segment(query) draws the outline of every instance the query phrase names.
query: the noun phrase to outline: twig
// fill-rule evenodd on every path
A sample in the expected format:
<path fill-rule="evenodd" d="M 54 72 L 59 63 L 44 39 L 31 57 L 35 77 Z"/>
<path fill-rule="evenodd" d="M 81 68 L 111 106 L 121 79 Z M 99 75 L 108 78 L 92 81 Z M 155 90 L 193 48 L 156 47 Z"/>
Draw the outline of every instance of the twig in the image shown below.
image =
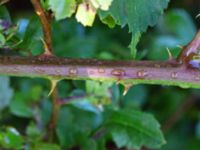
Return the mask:
<path fill-rule="evenodd" d="M 42 40 L 44 45 L 45 52 L 43 53 L 46 55 L 52 55 L 53 48 L 52 47 L 52 43 L 51 28 L 50 22 L 49 15 L 42 7 L 41 2 L 40 4 L 40 0 L 31 0 L 32 3 L 34 7 L 36 13 L 39 17 L 42 25 L 43 30 L 44 40 Z"/>
<path fill-rule="evenodd" d="M 10 0 L 0 0 L 0 6 L 8 2 Z"/>
<path fill-rule="evenodd" d="M 52 93 L 52 110 L 51 119 L 49 125 L 49 134 L 48 132 L 49 136 L 49 140 L 52 141 L 53 139 L 55 130 L 54 130 L 56 126 L 58 117 L 59 109 L 60 106 L 57 101 L 58 101 L 58 99 L 57 88 L 55 88 Z"/>
<path fill-rule="evenodd" d="M 86 96 L 84 95 L 80 95 L 82 96 L 72 96 L 65 98 L 59 99 L 57 102 L 58 104 L 62 106 L 62 105 L 66 105 L 70 103 L 71 102 L 80 100 L 84 98 L 86 98 Z"/>
<path fill-rule="evenodd" d="M 190 109 L 191 109 L 192 105 L 193 107 L 196 101 L 196 98 L 194 97 L 189 97 L 191 98 L 187 98 L 183 103 L 183 104 L 179 106 L 176 110 L 167 120 L 163 125 L 162 128 L 163 132 L 166 132 L 174 126 L 174 125 L 181 117 L 185 113 Z"/>

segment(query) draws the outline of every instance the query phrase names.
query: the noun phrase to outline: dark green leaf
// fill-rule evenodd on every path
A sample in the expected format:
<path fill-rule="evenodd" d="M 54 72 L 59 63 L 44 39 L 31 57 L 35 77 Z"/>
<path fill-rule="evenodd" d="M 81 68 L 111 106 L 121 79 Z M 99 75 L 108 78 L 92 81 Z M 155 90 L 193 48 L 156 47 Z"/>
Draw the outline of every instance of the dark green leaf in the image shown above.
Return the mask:
<path fill-rule="evenodd" d="M 124 146 L 130 148 L 136 149 L 140 149 L 143 145 L 144 146 L 151 148 L 158 148 L 162 146 L 165 142 L 163 135 L 160 129 L 160 125 L 159 124 L 152 115 L 137 111 L 133 110 L 121 110 L 117 111 L 112 111 L 111 115 L 107 121 L 106 123 L 107 127 L 108 127 L 113 139 L 119 148 Z"/>
<path fill-rule="evenodd" d="M 181 9 L 176 9 L 174 10 L 168 11 L 164 17 L 163 18 L 158 24 L 157 29 L 158 31 L 158 35 L 154 36 L 150 35 L 151 37 L 151 42 L 147 43 L 150 44 L 150 49 L 148 52 L 148 57 L 149 59 L 158 60 L 164 60 L 168 59 L 168 54 L 166 50 L 167 46 L 170 50 L 170 51 L 175 58 L 179 55 L 181 48 L 177 47 L 179 46 L 183 46 L 187 44 L 194 36 L 196 32 L 196 28 L 192 19 L 188 14 L 187 12 Z"/>
<path fill-rule="evenodd" d="M 122 97 L 122 101 L 121 102 L 123 105 L 124 106 L 129 108 L 140 107 L 145 103 L 148 98 L 147 97 L 147 88 L 145 86 L 137 85 L 135 86 L 133 86 L 131 87 L 126 95 Z"/>
<path fill-rule="evenodd" d="M 38 17 L 34 16 L 34 17 L 31 18 L 33 19 L 30 19 L 29 23 L 26 29 L 25 34 L 23 38 L 23 42 L 19 45 L 19 49 L 20 47 L 21 49 L 26 51 L 27 52 L 32 52 L 34 55 L 39 54 L 41 53 L 43 48 L 42 47 L 42 40 L 41 42 L 42 34 L 41 25 L 39 20 Z"/>
<path fill-rule="evenodd" d="M 0 18 L 3 19 L 10 21 L 10 16 L 8 10 L 7 11 L 6 7 L 2 6 L 0 6 Z"/>
<path fill-rule="evenodd" d="M 103 13 L 99 13 L 101 19 L 103 19 L 110 15 L 114 19 L 116 23 L 123 27 L 128 24 L 129 30 L 131 33 L 132 31 L 133 38 L 131 43 L 131 47 L 133 56 L 135 56 L 136 50 L 136 44 L 138 43 L 141 32 L 147 31 L 146 30 L 149 25 L 151 26 L 155 25 L 163 11 L 163 9 L 167 7 L 169 0 L 120 0 L 114 0 L 109 10 L 109 11 Z"/>
<path fill-rule="evenodd" d="M 68 107 L 63 107 L 60 111 L 58 121 L 56 132 L 58 136 L 60 143 L 63 146 L 61 147 L 68 148 L 74 146 L 79 146 L 84 149 L 87 150 L 95 150 L 95 143 L 89 136 L 94 129 L 98 127 L 102 120 L 100 119 L 102 119 L 100 114 L 95 114 L 91 112 L 81 110 L 71 106 L 66 106 Z M 81 113 L 81 118 L 80 116 Z"/>
<path fill-rule="evenodd" d="M 10 81 L 9 77 L 2 77 L 4 76 L 0 77 L 0 110 L 1 110 L 10 104 L 11 99 L 13 94 L 13 90 L 11 89 L 9 83 L 10 85 Z"/>
<path fill-rule="evenodd" d="M 32 117 L 33 113 L 34 106 L 33 108 L 32 106 L 33 104 L 39 100 L 40 100 L 41 95 L 42 91 L 42 88 L 39 86 L 32 86 L 32 88 L 25 93 L 17 92 L 15 94 L 12 101 L 11 100 L 10 108 L 11 112 L 16 115 L 18 116 L 25 117 Z"/>

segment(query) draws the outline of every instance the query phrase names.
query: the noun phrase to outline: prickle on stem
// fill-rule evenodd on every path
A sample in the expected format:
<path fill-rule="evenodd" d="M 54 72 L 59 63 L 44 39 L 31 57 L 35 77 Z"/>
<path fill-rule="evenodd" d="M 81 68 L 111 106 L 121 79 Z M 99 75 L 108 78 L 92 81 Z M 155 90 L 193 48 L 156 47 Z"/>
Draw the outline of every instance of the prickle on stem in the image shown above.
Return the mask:
<path fill-rule="evenodd" d="M 169 48 L 166 48 L 168 54 L 169 60 L 172 60 L 173 58 L 172 54 Z"/>
<path fill-rule="evenodd" d="M 133 84 L 123 84 L 124 86 L 123 96 L 125 96 L 128 92 L 132 85 Z"/>
<path fill-rule="evenodd" d="M 50 51 L 49 48 L 47 44 L 44 40 L 43 38 L 40 38 L 43 44 L 45 52 L 44 50 L 44 53 L 41 55 L 49 56 L 53 56 L 52 51 L 51 53 L 51 49 Z"/>
<path fill-rule="evenodd" d="M 58 82 L 60 81 L 58 80 L 52 79 L 54 80 L 50 80 L 51 84 L 51 88 L 49 93 L 48 96 L 48 97 L 52 94 L 56 87 Z"/>

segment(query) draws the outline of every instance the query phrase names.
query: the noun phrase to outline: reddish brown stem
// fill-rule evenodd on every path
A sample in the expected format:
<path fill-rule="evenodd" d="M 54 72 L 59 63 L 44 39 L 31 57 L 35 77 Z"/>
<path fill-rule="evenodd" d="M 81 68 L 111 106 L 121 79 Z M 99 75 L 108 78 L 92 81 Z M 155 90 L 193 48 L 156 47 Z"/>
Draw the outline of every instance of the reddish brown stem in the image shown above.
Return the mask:
<path fill-rule="evenodd" d="M 51 55 L 52 51 L 53 51 L 52 44 L 51 28 L 50 22 L 49 15 L 42 7 L 41 2 L 40 4 L 40 0 L 31 0 L 32 3 L 34 7 L 36 13 L 39 17 L 42 25 L 43 31 L 44 40 L 43 43 L 44 41 L 45 54 L 47 55 Z"/>
<path fill-rule="evenodd" d="M 57 121 L 59 110 L 60 105 L 59 105 L 57 101 L 58 101 L 58 96 L 57 89 L 56 87 L 53 91 L 51 97 L 52 95 L 52 110 L 51 119 L 49 125 L 49 140 L 52 141 L 53 139 L 55 130 L 54 130 L 56 126 L 57 122 Z"/>
<path fill-rule="evenodd" d="M 200 30 L 199 30 L 193 40 L 183 49 L 178 58 L 179 61 L 187 64 L 190 59 L 192 59 L 191 57 L 196 54 L 199 54 L 200 50 Z"/>
<path fill-rule="evenodd" d="M 173 127 L 176 123 L 181 117 L 185 113 L 190 109 L 191 109 L 192 105 L 193 107 L 196 101 L 196 98 L 194 97 L 190 97 L 186 99 L 176 110 L 163 125 L 162 128 L 163 132 L 166 132 Z"/>

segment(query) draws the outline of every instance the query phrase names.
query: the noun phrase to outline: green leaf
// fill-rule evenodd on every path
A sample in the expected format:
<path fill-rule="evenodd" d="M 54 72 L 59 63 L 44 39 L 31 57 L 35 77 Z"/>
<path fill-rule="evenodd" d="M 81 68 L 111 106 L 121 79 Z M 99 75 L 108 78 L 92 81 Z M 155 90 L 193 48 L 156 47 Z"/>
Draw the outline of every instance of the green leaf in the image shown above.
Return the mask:
<path fill-rule="evenodd" d="M 100 8 L 102 10 L 108 10 L 113 0 L 90 0 L 92 4 L 96 9 Z"/>
<path fill-rule="evenodd" d="M 34 141 L 32 142 L 38 141 L 42 139 L 42 135 L 44 134 L 41 134 L 41 132 L 36 125 L 37 124 L 35 124 L 32 122 L 31 122 L 26 129 L 26 134 L 30 140 Z"/>
<path fill-rule="evenodd" d="M 8 10 L 7 11 L 6 7 L 2 6 L 0 6 L 0 18 L 3 19 L 10 21 L 11 21 L 10 18 L 10 16 Z"/>
<path fill-rule="evenodd" d="M 60 146 L 59 146 L 55 144 L 50 143 L 46 143 L 38 142 L 40 143 L 37 143 L 33 146 L 35 147 L 33 147 L 29 150 L 61 150 Z"/>
<path fill-rule="evenodd" d="M 164 17 L 160 20 L 156 29 L 156 31 L 157 35 L 148 35 L 151 36 L 151 41 L 146 44 L 150 44 L 149 48 L 148 53 L 147 55 L 148 59 L 155 60 L 164 60 L 168 59 L 168 55 L 166 51 L 166 47 L 167 47 L 171 50 L 170 51 L 175 59 L 179 55 L 181 48 L 177 47 L 177 45 L 185 45 L 191 41 L 197 31 L 197 30 L 193 21 L 189 14 L 184 10 L 182 9 L 175 9 L 167 12 Z"/>
<path fill-rule="evenodd" d="M 10 86 L 10 84 L 9 86 L 10 82 L 9 77 L 5 77 L 4 76 L 0 77 L 0 110 L 1 110 L 10 104 L 10 101 L 13 95 L 13 91 Z"/>
<path fill-rule="evenodd" d="M 0 33 L 0 49 L 4 44 L 5 46 L 6 40 L 3 34 Z"/>
<path fill-rule="evenodd" d="M 116 24 L 116 23 L 114 19 L 113 20 L 112 16 L 109 15 L 105 17 L 100 20 L 105 24 L 109 26 L 107 27 L 114 28 Z"/>
<path fill-rule="evenodd" d="M 129 90 L 126 95 L 121 98 L 122 99 L 121 102 L 124 107 L 129 108 L 142 107 L 143 105 L 146 101 L 147 100 L 148 100 L 147 94 L 147 90 L 146 86 L 138 85 L 134 85 L 136 86 L 132 86 Z"/>
<path fill-rule="evenodd" d="M 21 117 L 25 117 L 27 118 L 32 117 L 33 113 L 34 115 L 33 110 L 35 108 L 31 106 L 34 104 L 39 100 L 40 100 L 40 99 L 42 92 L 42 88 L 39 86 L 32 86 L 32 88 L 24 93 L 20 92 L 16 92 L 14 96 L 12 102 L 11 100 L 10 108 L 11 112 L 16 115 Z"/>
<path fill-rule="evenodd" d="M 65 18 L 67 17 L 71 17 L 71 15 L 75 12 L 76 8 L 76 0 L 49 0 L 49 6 L 55 14 L 55 16 L 56 20 L 60 20 Z"/>
<path fill-rule="evenodd" d="M 65 149 L 75 146 L 79 146 L 84 150 L 95 150 L 95 142 L 90 137 L 91 132 L 99 126 L 102 121 L 101 114 L 97 114 L 92 112 L 82 110 L 77 108 L 70 105 L 66 106 L 68 107 L 62 107 L 59 113 L 59 114 L 56 131 L 59 141 L 62 147 L 66 148 Z M 81 113 L 81 118 L 80 116 Z"/>
<path fill-rule="evenodd" d="M 192 40 L 196 33 L 197 32 L 195 24 L 191 16 L 185 10 L 181 9 L 173 9 L 175 10 L 168 11 L 165 16 L 163 22 L 163 28 L 176 38 L 180 39 L 181 41 L 180 45 L 185 45 L 189 43 Z"/>
<path fill-rule="evenodd" d="M 145 146 L 151 148 L 158 148 L 162 146 L 165 142 L 163 135 L 160 129 L 160 125 L 159 124 L 152 115 L 144 113 L 139 111 L 133 110 L 120 110 L 116 111 L 112 111 L 111 115 L 107 121 L 106 125 L 111 133 L 113 139 L 119 148 L 124 147 L 124 146 L 128 148 L 139 149 L 143 146 Z"/>
<path fill-rule="evenodd" d="M 111 82 L 101 83 L 97 81 L 88 80 L 87 82 L 86 80 L 86 89 L 88 94 L 93 94 L 100 97 L 100 96 L 104 96 L 109 97 L 111 96 L 111 94 L 109 90 L 109 88 L 114 84 Z"/>
<path fill-rule="evenodd" d="M 43 48 L 42 47 L 42 43 L 41 39 L 42 35 L 42 30 L 40 22 L 37 16 L 33 16 L 29 21 L 29 23 L 27 27 L 23 38 L 23 42 L 19 45 L 19 48 L 24 49 L 29 52 L 31 52 L 35 55 L 36 54 L 42 53 L 41 52 Z"/>
<path fill-rule="evenodd" d="M 13 100 L 12 100 L 10 105 L 9 108 L 10 106 L 10 111 L 14 114 L 21 117 L 25 117 L 27 118 L 32 117 L 33 113 L 32 110 L 29 105 L 30 103 L 26 96 L 22 93 L 15 93 Z"/>
<path fill-rule="evenodd" d="M 0 132 L 0 146 L 4 148 L 13 149 L 19 150 L 22 149 L 23 143 L 24 142 L 23 138 L 15 128 L 10 128 L 12 127 L 8 128 L 7 128 L 5 132 Z"/>
<path fill-rule="evenodd" d="M 129 30 L 132 34 L 133 39 L 131 43 L 131 47 L 133 56 L 135 55 L 135 48 L 141 33 L 142 32 L 146 31 L 146 30 L 149 25 L 151 26 L 155 25 L 158 19 L 162 13 L 164 8 L 166 8 L 169 1 L 169 0 L 120 0 L 114 0 L 110 8 L 107 12 L 100 12 L 99 14 L 101 19 L 103 19 L 109 15 L 110 15 L 114 18 L 116 23 L 121 26 L 123 27 L 128 24 Z"/>

